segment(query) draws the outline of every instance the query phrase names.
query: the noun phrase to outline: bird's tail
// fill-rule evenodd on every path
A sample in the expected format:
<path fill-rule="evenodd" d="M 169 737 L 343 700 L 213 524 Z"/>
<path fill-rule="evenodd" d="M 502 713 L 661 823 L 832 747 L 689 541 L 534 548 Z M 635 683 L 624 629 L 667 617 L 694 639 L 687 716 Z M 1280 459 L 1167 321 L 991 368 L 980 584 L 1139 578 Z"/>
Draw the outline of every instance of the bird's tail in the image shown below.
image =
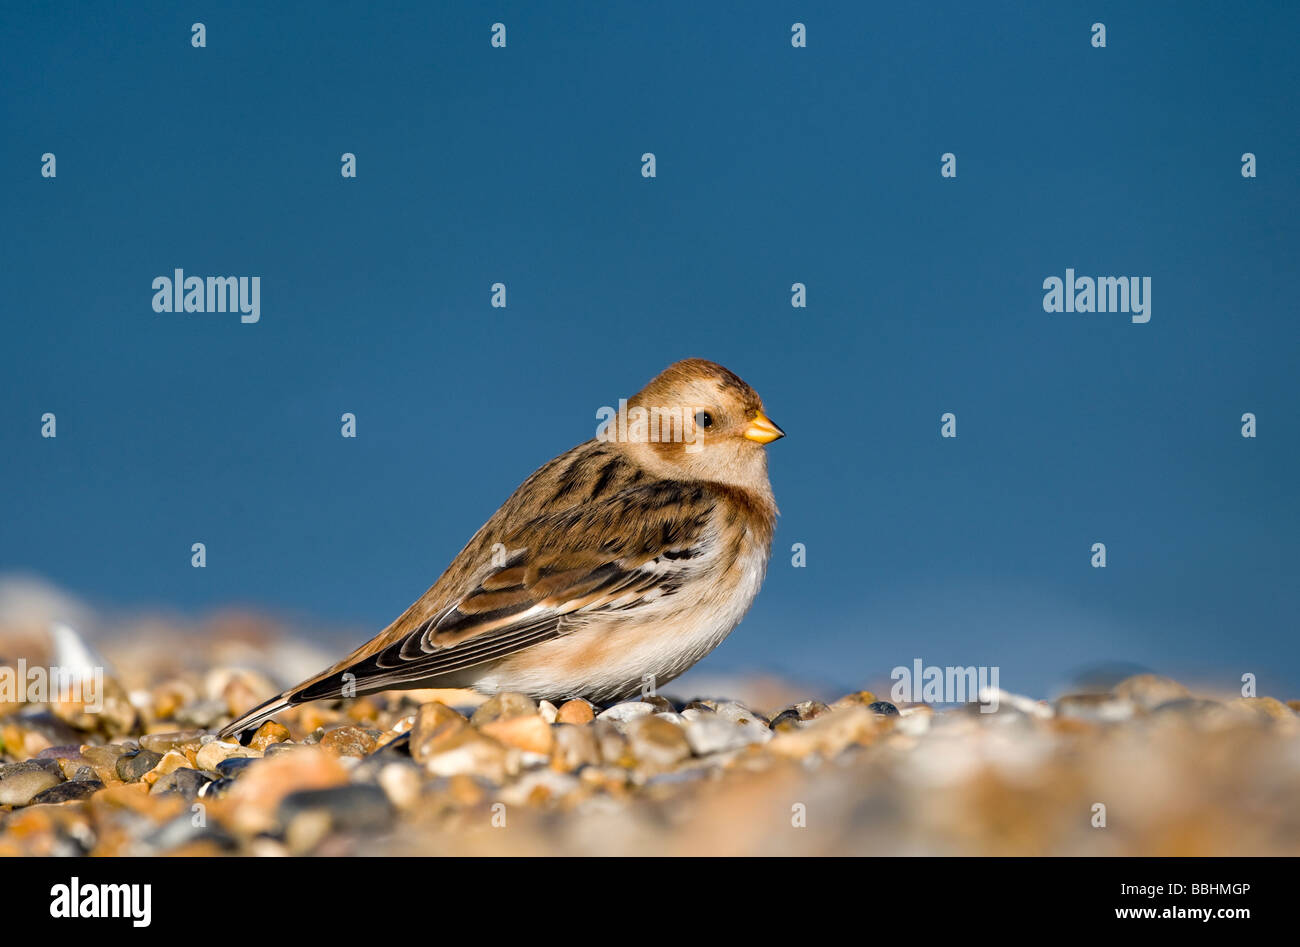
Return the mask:
<path fill-rule="evenodd" d="M 243 731 L 258 725 L 270 717 L 302 701 L 296 699 L 295 691 L 288 691 L 268 700 L 248 711 L 218 732 L 218 736 L 223 739 L 233 736 L 237 736 Z"/>
<path fill-rule="evenodd" d="M 375 675 L 368 669 L 372 662 L 366 645 L 331 667 L 251 709 L 219 731 L 219 737 L 225 739 L 258 725 L 268 718 L 291 707 L 317 700 L 356 696 L 394 687 L 412 686 L 391 675 Z M 366 667 L 360 664 L 364 659 Z"/>

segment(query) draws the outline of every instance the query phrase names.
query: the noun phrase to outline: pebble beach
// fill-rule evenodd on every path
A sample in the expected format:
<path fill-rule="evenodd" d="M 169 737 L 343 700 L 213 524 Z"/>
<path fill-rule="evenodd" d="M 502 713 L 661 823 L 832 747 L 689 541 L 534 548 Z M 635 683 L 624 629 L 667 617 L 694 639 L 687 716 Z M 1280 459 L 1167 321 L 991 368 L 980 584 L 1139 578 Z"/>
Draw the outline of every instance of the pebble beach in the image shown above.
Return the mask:
<path fill-rule="evenodd" d="M 942 707 L 901 703 L 869 691 L 767 704 L 720 694 L 661 693 L 600 708 L 580 699 L 555 704 L 509 693 L 488 697 L 459 689 L 399 691 L 293 708 L 236 742 L 217 739 L 216 729 L 283 686 L 275 672 L 299 646 L 253 620 L 229 620 L 168 648 L 166 629 L 152 624 L 106 642 L 102 705 L 92 712 L 76 698 L 0 702 L 0 854 L 11 856 L 125 855 L 256 856 L 297 855 L 1300 855 L 1300 701 L 1276 697 L 1243 698 L 1201 693 L 1157 674 L 1134 675 L 1104 692 L 1069 694 L 1050 701 L 1001 691 L 995 713 L 978 704 Z M 58 662 L 47 635 L 12 626 L 0 632 L 0 658 Z"/>

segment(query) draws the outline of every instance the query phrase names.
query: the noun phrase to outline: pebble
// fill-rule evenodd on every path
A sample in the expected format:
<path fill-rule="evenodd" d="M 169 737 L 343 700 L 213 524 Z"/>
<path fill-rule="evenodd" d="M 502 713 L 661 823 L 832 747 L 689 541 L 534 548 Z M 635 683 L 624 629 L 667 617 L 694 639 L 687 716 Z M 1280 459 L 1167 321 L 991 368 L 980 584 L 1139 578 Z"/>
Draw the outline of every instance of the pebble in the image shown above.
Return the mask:
<path fill-rule="evenodd" d="M 388 762 L 399 761 L 405 762 L 411 760 L 410 741 L 410 732 L 395 734 L 390 731 L 384 734 L 379 743 L 379 747 L 366 758 L 355 771 L 354 778 L 373 778 Z"/>
<path fill-rule="evenodd" d="M 115 770 L 117 777 L 125 782 L 134 782 L 143 778 L 145 774 L 153 770 L 163 758 L 163 754 L 147 749 L 141 749 L 136 754 L 120 756 L 117 760 Z"/>
<path fill-rule="evenodd" d="M 229 714 L 229 709 L 227 701 L 223 699 L 214 698 L 196 701 L 186 704 L 176 711 L 174 717 L 176 722 L 188 727 L 203 729 L 210 729 Z"/>
<path fill-rule="evenodd" d="M 475 710 L 469 721 L 476 727 L 498 720 L 512 717 L 536 715 L 538 708 L 536 702 L 521 693 L 503 692 L 488 699 Z"/>
<path fill-rule="evenodd" d="M 389 801 L 396 807 L 403 810 L 414 808 L 419 803 L 422 784 L 422 774 L 419 767 L 409 762 L 389 762 L 380 769 L 377 778 L 378 784 L 388 797 Z"/>
<path fill-rule="evenodd" d="M 495 739 L 508 746 L 512 746 L 530 752 L 549 756 L 554 743 L 551 727 L 542 716 L 536 715 L 494 720 L 480 727 L 482 733 Z"/>
<path fill-rule="evenodd" d="M 641 702 L 648 703 L 654 708 L 653 712 L 660 713 L 676 714 L 676 708 L 673 703 L 666 698 L 658 695 L 641 696 Z"/>
<path fill-rule="evenodd" d="M 38 753 L 35 758 L 40 759 L 67 759 L 80 757 L 80 744 L 71 744 L 67 745 L 47 748 Z"/>
<path fill-rule="evenodd" d="M 201 786 L 198 791 L 198 796 L 205 799 L 214 798 L 218 798 L 225 795 L 234 785 L 234 780 L 230 778 L 219 777 Z"/>
<path fill-rule="evenodd" d="M 396 720 L 381 740 L 381 744 L 387 743 L 401 737 L 409 737 L 409 731 L 413 728 L 415 720 L 415 714 L 409 714 Z"/>
<path fill-rule="evenodd" d="M 352 726 L 342 726 L 329 731 L 322 737 L 320 744 L 323 749 L 338 756 L 362 758 L 377 749 L 380 732 Z"/>
<path fill-rule="evenodd" d="M 877 714 L 884 716 L 899 716 L 899 709 L 889 701 L 874 701 L 867 705 L 869 710 Z"/>
<path fill-rule="evenodd" d="M 870 691 L 863 690 L 846 695 L 833 702 L 828 709 L 837 711 L 857 706 L 867 706 L 877 701 L 876 695 Z"/>
<path fill-rule="evenodd" d="M 788 730 L 776 733 L 767 746 L 770 751 L 780 756 L 803 759 L 816 755 L 822 758 L 833 757 L 853 745 L 863 745 L 871 742 L 888 724 L 889 719 L 870 710 L 868 705 L 857 703 L 827 714 L 809 722 L 797 730 Z"/>
<path fill-rule="evenodd" d="M 0 805 L 22 806 L 28 804 L 37 795 L 59 784 L 61 780 L 56 763 L 52 769 L 44 766 L 33 766 L 26 768 L 24 763 L 17 763 L 7 767 L 4 775 L 0 777 Z"/>
<path fill-rule="evenodd" d="M 896 728 L 897 732 L 912 737 L 918 737 L 928 732 L 932 724 L 934 716 L 932 708 L 927 705 L 922 704 L 912 706 L 900 712 L 900 716 Z"/>
<path fill-rule="evenodd" d="M 1217 701 L 1201 698 L 1189 697 L 1169 701 L 1159 705 L 1153 712 L 1153 719 L 1170 718 L 1178 718 L 1200 726 L 1210 723 L 1217 725 L 1227 720 L 1230 713 L 1226 707 Z"/>
<path fill-rule="evenodd" d="M 110 744 L 102 746 L 85 745 L 81 747 L 81 755 L 92 767 L 101 780 L 107 782 L 114 779 L 120 779 L 117 772 L 117 765 L 121 758 L 131 752 L 126 747 L 119 744 Z"/>
<path fill-rule="evenodd" d="M 1246 710 L 1268 719 L 1291 722 L 1297 717 L 1292 710 L 1280 701 L 1270 697 L 1256 697 L 1254 698 L 1239 698 L 1228 705 L 1235 709 Z"/>
<path fill-rule="evenodd" d="M 63 782 L 43 791 L 30 800 L 29 805 L 55 804 L 84 799 L 105 788 L 103 783 L 96 779 Z"/>
<path fill-rule="evenodd" d="M 580 785 L 578 778 L 570 774 L 547 769 L 540 769 L 523 774 L 518 780 L 503 789 L 499 794 L 499 799 L 506 804 L 512 806 L 544 806 L 554 801 L 564 799 Z"/>
<path fill-rule="evenodd" d="M 197 842 L 207 842 L 224 851 L 235 851 L 238 847 L 238 840 L 220 825 L 206 821 L 197 825 L 192 813 L 186 811 L 146 834 L 141 841 L 142 849 L 151 854 L 164 854 Z"/>
<path fill-rule="evenodd" d="M 797 729 L 798 724 L 802 722 L 802 719 L 796 710 L 792 708 L 788 708 L 781 711 L 773 717 L 769 725 L 772 730 L 789 729 Z"/>
<path fill-rule="evenodd" d="M 250 749 L 265 751 L 269 746 L 286 742 L 290 739 L 290 733 L 288 729 L 278 722 L 272 721 L 266 721 L 257 728 L 249 742 Z"/>
<path fill-rule="evenodd" d="M 306 742 L 302 743 L 285 742 L 283 743 L 276 743 L 268 745 L 263 752 L 263 757 L 267 758 L 284 753 L 294 752 L 308 745 Z"/>
<path fill-rule="evenodd" d="M 392 822 L 396 811 L 381 787 L 367 784 L 355 784 L 318 789 L 302 790 L 287 795 L 280 804 L 277 815 L 278 822 L 287 828 L 298 816 L 326 814 L 332 830 L 352 832 L 372 832 L 385 830 Z"/>
<path fill-rule="evenodd" d="M 249 834 L 270 830 L 276 823 L 275 814 L 280 802 L 288 795 L 299 790 L 328 788 L 346 783 L 349 775 L 337 758 L 316 747 L 303 747 L 269 756 L 243 772 L 225 797 L 233 810 L 232 823 L 236 829 Z"/>
<path fill-rule="evenodd" d="M 191 762 L 188 756 L 178 749 L 172 749 L 167 751 L 153 768 L 143 775 L 142 781 L 152 785 L 165 776 L 181 768 L 191 768 Z"/>
<path fill-rule="evenodd" d="M 146 692 L 140 696 L 139 703 L 150 707 L 152 717 L 161 720 L 171 720 L 178 709 L 186 703 L 196 699 L 197 693 L 192 685 L 184 681 L 170 681 L 164 683 L 150 692 Z"/>
<path fill-rule="evenodd" d="M 423 763 L 427 772 L 437 776 L 450 776 L 460 774 L 471 774 L 481 776 L 496 784 L 503 783 L 507 775 L 518 768 L 518 757 L 512 757 L 503 744 L 471 727 L 462 727 L 439 738 L 425 748 Z"/>
<path fill-rule="evenodd" d="M 436 745 L 470 726 L 469 721 L 462 715 L 446 705 L 439 702 L 431 702 L 422 705 L 417 713 L 415 722 L 410 732 L 409 742 L 410 752 L 415 761 L 423 763 L 434 754 Z"/>
<path fill-rule="evenodd" d="M 257 757 L 251 756 L 234 756 L 221 760 L 215 767 L 215 771 L 223 778 L 234 779 L 248 767 L 253 764 Z"/>
<path fill-rule="evenodd" d="M 1055 713 L 1063 718 L 1105 723 L 1111 723 L 1126 720 L 1132 717 L 1136 710 L 1136 705 L 1132 700 L 1118 697 L 1110 692 L 1100 694 L 1080 694 L 1063 696 L 1055 702 Z"/>
<path fill-rule="evenodd" d="M 289 854 L 297 856 L 309 854 L 328 839 L 333 827 L 332 819 L 327 811 L 318 809 L 299 812 L 285 822 L 281 831 L 285 846 Z"/>
<path fill-rule="evenodd" d="M 559 707 L 554 722 L 558 723 L 579 725 L 591 722 L 595 717 L 595 710 L 594 705 L 583 699 L 579 698 L 567 701 Z"/>
<path fill-rule="evenodd" d="M 28 708 L 15 717 L 5 718 L 0 733 L 0 741 L 9 755 L 21 755 L 32 758 L 48 748 L 79 742 L 81 733 L 48 711 L 31 712 Z"/>
<path fill-rule="evenodd" d="M 609 720 L 598 719 L 589 726 L 596 741 L 602 763 L 628 768 L 635 766 L 636 761 L 630 750 L 627 739 L 616 723 Z"/>
<path fill-rule="evenodd" d="M 806 700 L 785 708 L 774 717 L 770 725 L 772 729 L 777 729 L 778 724 L 792 721 L 799 722 L 811 720 L 831 711 L 828 705 L 820 701 L 814 700 Z"/>
<path fill-rule="evenodd" d="M 98 732 L 113 738 L 130 732 L 136 724 L 138 715 L 127 694 L 114 678 L 107 676 L 102 679 L 98 709 L 92 711 L 82 700 L 55 700 L 49 705 L 53 714 L 76 730 L 84 732 Z"/>
<path fill-rule="evenodd" d="M 768 719 L 740 702 L 732 701 L 718 703 L 715 711 L 719 717 L 739 723 L 744 724 L 754 721 L 761 723 L 766 728 L 769 724 Z"/>
<path fill-rule="evenodd" d="M 638 770 L 645 773 L 654 774 L 669 771 L 678 763 L 691 755 L 691 747 L 683 728 L 658 717 L 652 715 L 636 718 L 629 722 L 627 730 L 629 748 Z"/>
<path fill-rule="evenodd" d="M 200 790 L 212 781 L 211 777 L 197 770 L 189 768 L 179 768 L 160 777 L 153 785 L 151 794 L 177 793 L 191 803 L 199 794 Z"/>
<path fill-rule="evenodd" d="M 585 725 L 561 723 L 553 727 L 553 745 L 551 761 L 551 767 L 562 772 L 572 772 L 589 765 L 599 765 L 602 760 L 596 729 Z"/>
<path fill-rule="evenodd" d="M 625 722 L 654 713 L 657 708 L 649 702 L 638 700 L 634 700 L 615 704 L 596 715 L 596 719 L 612 722 Z"/>
<path fill-rule="evenodd" d="M 1150 711 L 1167 702 L 1186 698 L 1191 695 L 1186 687 L 1176 681 L 1153 674 L 1140 674 L 1124 679 L 1115 686 L 1113 692 L 1115 697 L 1130 701 L 1138 707 Z"/>
<path fill-rule="evenodd" d="M 469 775 L 457 775 L 443 781 L 447 794 L 456 804 L 467 807 L 476 806 L 482 804 L 486 796 L 485 783 Z"/>
<path fill-rule="evenodd" d="M 165 754 L 169 751 L 185 745 L 199 743 L 200 739 L 204 734 L 202 730 L 189 730 L 185 731 L 172 731 L 148 734 L 141 736 L 138 744 L 143 748 L 158 753 Z"/>
<path fill-rule="evenodd" d="M 1047 720 L 1056 716 L 1052 704 L 996 688 L 989 687 L 980 693 L 978 701 L 972 701 L 963 705 L 963 711 L 981 719 L 1019 714 L 1036 719 Z"/>
<path fill-rule="evenodd" d="M 202 745 L 195 755 L 195 764 L 200 770 L 215 771 L 222 762 L 232 758 L 248 758 L 257 756 L 257 751 L 247 748 L 235 743 L 228 743 L 221 741 L 213 741 Z"/>
<path fill-rule="evenodd" d="M 715 715 L 693 719 L 688 719 L 684 726 L 684 733 L 691 751 L 698 757 L 735 750 L 771 739 L 772 732 L 755 721 L 743 725 Z"/>
<path fill-rule="evenodd" d="M 22 761 L 0 764 L 0 779 L 12 775 L 36 770 L 48 772 L 57 776 L 61 773 L 61 767 L 59 761 L 51 758 L 36 756 Z"/>

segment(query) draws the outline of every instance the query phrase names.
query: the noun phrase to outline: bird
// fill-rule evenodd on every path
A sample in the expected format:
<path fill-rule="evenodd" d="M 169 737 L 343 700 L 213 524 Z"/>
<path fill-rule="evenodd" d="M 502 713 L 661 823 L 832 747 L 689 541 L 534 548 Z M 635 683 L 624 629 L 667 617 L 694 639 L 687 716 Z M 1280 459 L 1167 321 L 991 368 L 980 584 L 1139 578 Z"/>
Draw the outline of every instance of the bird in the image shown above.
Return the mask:
<path fill-rule="evenodd" d="M 434 584 L 382 632 L 328 669 L 246 712 L 219 731 L 222 738 L 234 736 L 299 703 L 415 687 L 469 688 L 488 695 L 509 691 L 554 701 L 582 697 L 598 705 L 633 697 L 650 681 L 657 687 L 674 679 L 718 646 L 745 616 L 766 575 L 778 510 L 768 474 L 766 446 L 786 433 L 766 416 L 759 394 L 733 372 L 710 360 L 689 357 L 667 367 L 617 409 L 603 408 L 595 437 L 557 456 L 530 475 L 470 539 Z"/>

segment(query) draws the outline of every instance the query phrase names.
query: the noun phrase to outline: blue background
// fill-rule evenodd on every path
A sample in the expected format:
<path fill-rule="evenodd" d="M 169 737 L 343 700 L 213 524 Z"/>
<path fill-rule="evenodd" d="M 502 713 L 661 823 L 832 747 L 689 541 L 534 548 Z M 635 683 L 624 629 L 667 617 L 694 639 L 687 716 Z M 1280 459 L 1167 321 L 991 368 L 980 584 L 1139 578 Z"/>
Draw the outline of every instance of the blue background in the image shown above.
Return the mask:
<path fill-rule="evenodd" d="M 910 662 L 1000 665 L 1002 686 L 1040 694 L 1093 664 L 1124 660 L 1231 688 L 1249 670 L 1264 693 L 1300 697 L 1296 275 L 1300 5 L 1288 4 L 862 4 L 493 4 L 149 4 L 4 10 L 0 39 L 3 334 L 0 338 L 0 571 L 42 576 L 108 610 L 163 606 L 196 615 L 237 602 L 366 638 L 421 594 L 475 529 L 534 467 L 595 432 L 596 414 L 681 356 L 715 358 L 751 381 L 790 436 L 769 449 L 781 517 L 770 576 L 746 622 L 703 667 L 715 671 L 766 668 L 806 681 L 859 685 Z M 1135 326 L 1122 314 L 1044 313 L 1042 280 L 1069 267 L 1085 275 L 1151 275 L 1152 322 Z M 262 318 L 153 313 L 151 280 L 180 266 L 190 275 L 261 275 Z M 940 439 L 940 414 L 957 414 L 959 438 Z M 358 415 L 359 438 L 339 437 L 342 412 Z M 507 283 L 508 309 L 489 307 L 489 287 Z M 794 20 L 808 24 L 808 49 L 790 47 Z M 190 568 L 192 542 L 207 543 L 208 568 Z M 940 154 L 957 154 L 958 178 L 940 178 Z M 794 281 L 808 284 L 808 309 L 789 306 Z M 45 411 L 58 415 L 58 439 L 38 436 Z M 507 24 L 508 48 L 490 47 L 490 24 Z M 1239 436 L 1245 411 L 1259 416 L 1258 439 Z M 1108 544 L 1108 569 L 1089 566 L 1095 541 Z M 658 179 L 641 178 L 640 155 L 657 154 Z M 358 178 L 340 177 L 341 153 L 357 154 Z M 1244 151 L 1258 155 L 1258 179 L 1239 174 Z M 1090 46 L 1092 22 L 1107 24 L 1108 48 Z M 192 22 L 207 24 L 207 48 L 190 47 Z M 807 568 L 790 567 L 792 543 L 807 544 Z M 57 179 L 39 175 L 45 151 L 57 154 Z"/>

